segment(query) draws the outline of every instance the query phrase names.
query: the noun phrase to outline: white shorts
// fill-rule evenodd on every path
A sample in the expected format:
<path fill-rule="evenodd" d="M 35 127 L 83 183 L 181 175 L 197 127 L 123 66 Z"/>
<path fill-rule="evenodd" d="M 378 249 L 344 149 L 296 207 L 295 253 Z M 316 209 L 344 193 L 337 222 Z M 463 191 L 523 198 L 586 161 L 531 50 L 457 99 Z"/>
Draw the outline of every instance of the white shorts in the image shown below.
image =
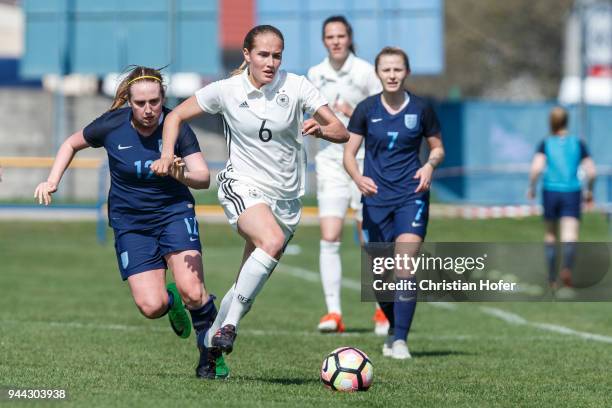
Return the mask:
<path fill-rule="evenodd" d="M 271 198 L 266 195 L 259 189 L 246 182 L 233 179 L 224 178 L 219 181 L 218 197 L 219 201 L 222 206 L 231 226 L 236 230 L 239 216 L 248 208 L 261 203 L 268 205 L 286 237 L 286 242 L 291 239 L 301 218 L 302 206 L 300 199 L 288 200 L 278 200 Z"/>
<path fill-rule="evenodd" d="M 355 217 L 358 221 L 362 221 L 362 214 L 361 193 L 344 168 L 342 161 L 322 155 L 317 155 L 315 159 L 316 165 L 317 187 L 317 194 L 319 217 L 335 217 L 344 218 L 349 205 L 355 212 Z M 360 171 L 363 171 L 363 160 L 358 160 Z"/>

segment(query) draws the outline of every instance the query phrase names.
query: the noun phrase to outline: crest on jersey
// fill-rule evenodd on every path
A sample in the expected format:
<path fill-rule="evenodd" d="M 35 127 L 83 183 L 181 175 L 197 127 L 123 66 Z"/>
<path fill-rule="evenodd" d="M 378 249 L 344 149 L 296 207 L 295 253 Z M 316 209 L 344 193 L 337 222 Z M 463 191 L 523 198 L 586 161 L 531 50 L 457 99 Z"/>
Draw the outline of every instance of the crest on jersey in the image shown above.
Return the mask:
<path fill-rule="evenodd" d="M 286 94 L 282 93 L 281 93 L 277 95 L 276 100 L 277 104 L 282 107 L 286 109 L 289 105 L 289 98 Z"/>
<path fill-rule="evenodd" d="M 260 198 L 261 196 L 261 194 L 258 190 L 251 188 L 248 191 L 249 196 L 254 199 Z"/>
<path fill-rule="evenodd" d="M 406 128 L 411 129 L 411 130 L 415 128 L 417 124 L 417 120 L 418 116 L 415 114 L 405 114 L 404 117 L 404 123 L 406 127 Z"/>

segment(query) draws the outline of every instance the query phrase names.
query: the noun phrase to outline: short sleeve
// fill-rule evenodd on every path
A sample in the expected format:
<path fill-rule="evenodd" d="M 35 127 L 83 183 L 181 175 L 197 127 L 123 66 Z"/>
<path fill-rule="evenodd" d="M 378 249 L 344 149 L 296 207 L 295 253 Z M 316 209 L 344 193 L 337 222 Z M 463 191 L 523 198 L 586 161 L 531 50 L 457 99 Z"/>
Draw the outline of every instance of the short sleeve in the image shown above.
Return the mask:
<path fill-rule="evenodd" d="M 539 144 L 536 150 L 536 154 L 537 153 L 545 154 L 545 140 L 542 140 Z"/>
<path fill-rule="evenodd" d="M 131 108 L 122 108 L 114 111 L 109 111 L 105 113 L 86 126 L 83 130 L 83 135 L 85 140 L 91 147 L 98 148 L 104 146 L 104 142 L 107 135 L 114 129 L 120 126 L 127 117 L 126 111 Z"/>
<path fill-rule="evenodd" d="M 440 125 L 438 118 L 435 112 L 430 104 L 427 104 L 424 110 L 423 115 L 423 132 L 425 137 L 433 136 L 441 132 Z"/>
<path fill-rule="evenodd" d="M 327 105 L 327 101 L 325 99 L 309 80 L 304 77 L 301 77 L 302 79 L 300 86 L 299 93 L 299 99 L 301 103 L 302 111 L 311 115 L 314 115 L 317 110 L 322 106 Z"/>
<path fill-rule="evenodd" d="M 382 90 L 382 85 L 380 80 L 373 69 L 371 69 L 368 74 L 367 77 L 367 81 L 366 85 L 367 89 L 367 95 L 370 96 L 380 93 L 383 89 Z"/>
<path fill-rule="evenodd" d="M 196 91 L 195 96 L 198 103 L 201 109 L 205 112 L 212 114 L 218 113 L 222 111 L 221 96 L 221 81 L 216 81 Z"/>
<path fill-rule="evenodd" d="M 201 151 L 196 135 L 188 124 L 182 123 L 177 143 L 177 155 L 180 157 L 185 157 L 191 154 L 196 153 Z"/>
<path fill-rule="evenodd" d="M 587 147 L 584 141 L 580 140 L 580 156 L 581 160 L 586 158 L 590 157 L 590 155 Z"/>
<path fill-rule="evenodd" d="M 365 137 L 368 133 L 367 124 L 366 99 L 358 104 L 355 108 L 352 115 L 351 115 L 349 123 L 347 127 L 348 131 L 352 133 L 358 134 Z"/>

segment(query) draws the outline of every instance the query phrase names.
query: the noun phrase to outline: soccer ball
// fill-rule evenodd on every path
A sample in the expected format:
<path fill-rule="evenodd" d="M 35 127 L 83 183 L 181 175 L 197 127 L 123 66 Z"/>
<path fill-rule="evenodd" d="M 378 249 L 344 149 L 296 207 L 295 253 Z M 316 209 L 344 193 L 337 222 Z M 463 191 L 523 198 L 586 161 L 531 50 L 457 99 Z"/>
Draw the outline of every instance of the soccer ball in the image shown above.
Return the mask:
<path fill-rule="evenodd" d="M 342 347 L 333 351 L 328 355 L 324 359 L 321 371 L 321 380 L 326 387 L 338 391 L 365 391 L 371 386 L 373 378 L 373 366 L 367 355 L 359 349 L 351 347 Z"/>

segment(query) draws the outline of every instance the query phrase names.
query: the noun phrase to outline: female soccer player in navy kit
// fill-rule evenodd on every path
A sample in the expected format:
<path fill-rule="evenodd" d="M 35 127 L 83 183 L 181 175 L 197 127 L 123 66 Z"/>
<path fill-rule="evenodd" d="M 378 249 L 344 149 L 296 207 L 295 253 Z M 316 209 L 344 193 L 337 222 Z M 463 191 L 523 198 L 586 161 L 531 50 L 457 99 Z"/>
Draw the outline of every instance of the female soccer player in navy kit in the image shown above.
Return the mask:
<path fill-rule="evenodd" d="M 219 312 L 206 343 L 229 354 L 232 350 L 238 323 L 247 312 L 281 257 L 285 246 L 295 231 L 301 215 L 301 197 L 304 191 L 305 175 L 305 150 L 303 146 L 303 134 L 338 143 L 348 140 L 348 131 L 327 105 L 326 101 L 306 78 L 279 69 L 285 44 L 282 33 L 274 26 L 262 25 L 249 30 L 244 40 L 243 54 L 245 61 L 238 72 L 231 77 L 208 85 L 181 104 L 169 115 L 164 126 L 162 158 L 152 165 L 153 170 L 163 175 L 172 169 L 172 150 L 182 122 L 206 112 L 210 114 L 221 113 L 224 122 L 229 153 L 229 158 L 225 168 L 217 177 L 219 184 L 218 196 L 230 223 L 246 241 L 243 256 L 243 261 L 237 280 L 222 300 Z M 314 119 L 303 120 L 304 112 L 312 114 Z"/>
<path fill-rule="evenodd" d="M 206 331 L 216 316 L 214 300 L 205 290 L 198 224 L 194 213 L 194 200 L 188 188 L 204 189 L 209 187 L 210 176 L 195 135 L 188 125 L 181 126 L 179 138 L 172 148 L 174 165 L 169 177 L 157 177 L 149 167 L 160 155 L 163 122 L 170 111 L 164 107 L 164 88 L 160 71 L 145 67 L 135 67 L 121 83 L 110 110 L 68 138 L 60 147 L 47 181 L 40 183 L 34 193 L 40 204 L 48 205 L 66 169 L 77 152 L 88 147 L 104 147 L 108 155 L 111 184 L 108 200 L 109 224 L 114 229 L 116 254 L 122 279 L 127 280 L 135 303 L 145 317 L 153 319 L 169 314 L 172 327 L 178 336 L 185 338 L 190 334 L 191 324 L 182 304 L 183 300 L 189 310 L 196 333 Z M 228 375 L 222 357 L 210 354 L 202 348 L 196 374 L 201 377 L 216 378 L 218 365 L 220 377 Z M 165 273 L 168 266 L 172 271 L 175 282 L 166 288 Z M 122 107 L 127 102 L 130 107 Z"/>
<path fill-rule="evenodd" d="M 540 174 L 544 171 L 542 195 L 546 228 L 545 237 L 545 248 L 549 274 L 548 281 L 552 289 L 557 289 L 556 250 L 557 237 L 563 244 L 563 262 L 560 277 L 564 285 L 572 287 L 572 272 L 575 254 L 575 243 L 578 239 L 581 210 L 581 184 L 578 178 L 578 171 L 579 165 L 583 167 L 587 181 L 587 188 L 583 197 L 588 204 L 592 203 L 592 193 L 596 172 L 594 163 L 589 154 L 585 143 L 577 137 L 567 133 L 568 114 L 566 110 L 560 107 L 554 107 L 550 113 L 550 125 L 551 135 L 540 144 L 532 162 L 530 177 L 530 183 L 527 195 L 529 199 L 535 198 L 535 187 Z"/>
<path fill-rule="evenodd" d="M 363 195 L 363 229 L 366 242 L 384 242 L 407 243 L 396 247 L 396 251 L 402 251 L 410 256 L 415 255 L 425 237 L 428 219 L 429 191 L 433 171 L 445 157 L 439 123 L 435 113 L 429 103 L 404 89 L 404 81 L 410 73 L 408 56 L 399 48 L 385 47 L 375 58 L 375 69 L 383 87 L 383 93 L 369 97 L 357 105 L 349 123 L 350 140 L 345 146 L 344 165 Z M 416 305 L 416 293 L 396 291 L 394 303 L 380 303 L 391 325 L 392 333 L 383 347 L 383 354 L 397 359 L 411 358 L 406 341 Z M 423 138 L 428 142 L 430 153 L 427 162 L 422 166 L 419 157 L 419 150 Z M 365 159 L 363 176 L 359 170 L 355 155 L 365 140 Z M 408 271 L 396 271 L 397 279 L 412 279 Z"/>

